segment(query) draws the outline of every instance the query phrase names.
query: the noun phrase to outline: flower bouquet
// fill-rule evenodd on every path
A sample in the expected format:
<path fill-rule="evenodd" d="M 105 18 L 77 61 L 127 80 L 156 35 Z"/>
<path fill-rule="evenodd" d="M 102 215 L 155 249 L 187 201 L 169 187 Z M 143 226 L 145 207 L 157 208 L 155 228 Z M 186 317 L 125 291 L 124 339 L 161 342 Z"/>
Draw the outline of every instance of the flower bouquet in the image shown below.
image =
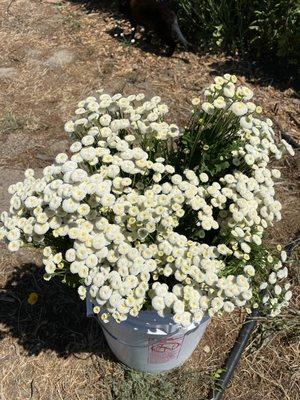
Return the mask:
<path fill-rule="evenodd" d="M 267 249 L 262 243 L 265 229 L 281 218 L 281 203 L 275 199 L 274 180 L 280 178 L 280 170 L 267 167 L 272 158 L 280 159 L 286 151 L 292 154 L 293 150 L 287 142 L 276 140 L 271 120 L 261 117 L 262 109 L 251 101 L 253 94 L 249 88 L 237 85 L 237 77 L 228 74 L 217 78 L 204 92 L 205 102 L 196 97 L 192 101 L 193 109 L 185 128 L 181 130 L 177 125 L 165 121 L 169 109 L 157 96 L 145 102 L 143 93 L 124 97 L 119 93 L 111 96 L 100 91 L 78 103 L 75 119 L 66 123 L 65 128 L 73 140 L 69 154 L 62 153 L 57 155 L 53 164 L 44 168 L 42 176 L 36 177 L 32 169 L 26 169 L 24 181 L 9 186 L 11 196 L 9 212 L 1 213 L 2 226 L 0 233 L 12 252 L 26 245 L 42 248 L 46 281 L 56 277 L 77 288 L 80 298 L 88 298 L 88 303 L 103 325 L 119 324 L 121 330 L 127 320 L 137 320 L 142 315 L 155 315 L 157 319 L 169 318 L 168 325 L 195 329 L 206 318 L 233 312 L 237 307 L 244 307 L 248 311 L 259 306 L 267 315 L 276 316 L 291 298 L 290 284 L 285 282 L 288 270 L 283 264 L 287 257 L 279 245 L 274 249 Z"/>

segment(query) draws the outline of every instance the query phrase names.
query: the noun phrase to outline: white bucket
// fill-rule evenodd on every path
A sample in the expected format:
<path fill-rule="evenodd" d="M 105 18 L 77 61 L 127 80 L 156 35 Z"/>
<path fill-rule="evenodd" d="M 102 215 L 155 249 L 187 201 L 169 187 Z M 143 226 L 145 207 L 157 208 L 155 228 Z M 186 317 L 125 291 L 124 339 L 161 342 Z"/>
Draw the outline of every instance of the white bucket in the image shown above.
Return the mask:
<path fill-rule="evenodd" d="M 101 325 L 106 339 L 112 352 L 123 363 L 136 370 L 152 373 L 158 373 L 170 370 L 179 366 L 185 362 L 191 355 L 197 346 L 205 331 L 210 319 L 209 317 L 204 317 L 199 325 L 192 324 L 186 328 L 173 322 L 171 315 L 166 316 L 162 318 L 154 311 L 141 311 L 137 317 L 129 316 L 126 321 L 119 323 L 112 319 L 108 323 L 104 323 L 99 317 L 98 319 Z M 87 299 L 87 316 L 93 315 L 91 303 Z"/>

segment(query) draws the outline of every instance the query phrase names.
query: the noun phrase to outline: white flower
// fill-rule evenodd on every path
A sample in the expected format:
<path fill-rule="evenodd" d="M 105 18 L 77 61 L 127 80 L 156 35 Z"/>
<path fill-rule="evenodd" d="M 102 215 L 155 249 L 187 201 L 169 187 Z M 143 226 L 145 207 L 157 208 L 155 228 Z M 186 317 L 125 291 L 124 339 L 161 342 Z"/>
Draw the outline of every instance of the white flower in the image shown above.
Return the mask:
<path fill-rule="evenodd" d="M 214 79 L 215 83 L 218 85 L 223 85 L 225 83 L 225 79 L 224 78 L 220 76 L 216 76 Z"/>
<path fill-rule="evenodd" d="M 225 301 L 223 307 L 224 311 L 230 313 L 234 311 L 234 307 L 235 308 L 233 303 L 229 301 Z"/>
<path fill-rule="evenodd" d="M 65 212 L 70 213 L 70 214 L 75 212 L 78 208 L 79 207 L 79 203 L 71 199 L 65 199 L 62 203 L 62 207 Z"/>
<path fill-rule="evenodd" d="M 243 242 L 242 244 L 241 242 L 241 248 L 245 253 L 249 253 L 251 252 L 251 248 L 247 243 Z"/>
<path fill-rule="evenodd" d="M 278 296 L 281 294 L 282 290 L 282 288 L 278 285 L 276 284 L 274 287 L 274 293 Z"/>
<path fill-rule="evenodd" d="M 63 164 L 67 162 L 68 158 L 67 154 L 63 153 L 61 153 L 57 155 L 55 159 L 55 161 L 59 164 Z"/>
<path fill-rule="evenodd" d="M 243 97 L 244 102 L 245 101 L 250 101 L 253 96 L 253 91 L 249 88 L 245 86 L 242 86 L 241 89 L 241 93 Z"/>
<path fill-rule="evenodd" d="M 50 257 L 52 254 L 52 250 L 50 246 L 48 246 L 44 248 L 43 251 L 43 256 L 46 257 Z"/>
<path fill-rule="evenodd" d="M 185 327 L 188 327 L 191 323 L 191 313 L 187 312 L 184 312 L 184 313 L 180 315 L 181 324 Z"/>
<path fill-rule="evenodd" d="M 290 300 L 292 297 L 292 292 L 291 291 L 287 291 L 284 296 L 284 297 L 286 301 L 290 301 Z"/>
<path fill-rule="evenodd" d="M 223 299 L 219 297 L 215 297 L 211 302 L 211 306 L 215 311 L 219 311 L 223 306 Z"/>
<path fill-rule="evenodd" d="M 251 165 L 253 165 L 255 161 L 255 159 L 253 155 L 251 154 L 246 154 L 245 159 L 246 164 Z"/>
<path fill-rule="evenodd" d="M 223 93 L 225 97 L 232 98 L 234 96 L 235 92 L 235 86 L 232 82 L 228 82 L 223 88 Z"/>
<path fill-rule="evenodd" d="M 206 113 L 211 115 L 211 113 L 212 115 L 214 111 L 214 107 L 213 104 L 212 104 L 208 102 L 204 102 L 201 107 L 202 107 L 202 110 Z"/>
<path fill-rule="evenodd" d="M 286 267 L 283 268 L 277 271 L 277 277 L 280 279 L 286 278 L 288 275 L 288 271 Z"/>
<path fill-rule="evenodd" d="M 79 202 L 85 198 L 86 194 L 86 192 L 82 189 L 79 187 L 75 187 L 72 191 L 72 195 L 73 199 L 77 202 Z"/>
<path fill-rule="evenodd" d="M 253 235 L 252 238 L 253 242 L 258 245 L 261 245 L 262 241 L 260 237 L 257 235 Z"/>
<path fill-rule="evenodd" d="M 87 290 L 84 286 L 79 286 L 78 291 L 79 296 L 83 299 L 85 298 Z"/>
<path fill-rule="evenodd" d="M 94 137 L 91 135 L 87 135 L 85 136 L 81 139 L 81 143 L 85 146 L 91 146 L 95 141 Z"/>
<path fill-rule="evenodd" d="M 53 262 L 56 264 L 59 264 L 62 260 L 62 253 L 60 252 L 58 253 L 56 253 L 53 258 Z"/>
<path fill-rule="evenodd" d="M 158 296 L 154 296 L 156 297 L 153 297 L 151 303 L 154 310 L 159 311 L 163 310 L 165 307 L 165 305 L 163 297 Z"/>
<path fill-rule="evenodd" d="M 25 201 L 25 205 L 28 209 L 32 209 L 38 206 L 40 201 L 39 200 L 37 197 L 33 196 L 29 196 Z"/>
<path fill-rule="evenodd" d="M 230 110 L 237 116 L 242 116 L 246 114 L 247 114 L 248 110 L 247 106 L 242 102 L 235 102 L 230 106 Z"/>
<path fill-rule="evenodd" d="M 287 260 L 287 255 L 286 251 L 282 251 L 281 254 L 281 260 L 282 262 L 286 262 Z"/>
<path fill-rule="evenodd" d="M 29 178 L 34 176 L 34 170 L 30 168 L 29 168 L 25 170 L 24 174 L 26 178 Z"/>
<path fill-rule="evenodd" d="M 94 147 L 92 147 L 88 146 L 88 147 L 83 148 L 80 150 L 80 154 L 83 160 L 88 161 L 90 161 L 94 159 L 96 155 L 96 151 Z"/>
<path fill-rule="evenodd" d="M 77 167 L 77 163 L 73 161 L 69 160 L 71 161 L 68 161 L 63 164 L 61 168 L 63 172 L 70 172 L 74 171 Z"/>
<path fill-rule="evenodd" d="M 107 243 L 103 234 L 95 235 L 92 241 L 92 244 L 95 249 L 100 249 L 104 247 Z"/>
<path fill-rule="evenodd" d="M 200 98 L 193 98 L 191 102 L 193 106 L 196 106 L 200 104 Z"/>
<path fill-rule="evenodd" d="M 52 274 L 55 272 L 56 268 L 56 266 L 54 262 L 50 261 L 48 261 L 45 265 L 45 269 L 46 273 L 51 275 Z"/>
<path fill-rule="evenodd" d="M 21 234 L 20 235 L 20 230 L 16 228 L 13 229 L 7 233 L 6 238 L 10 241 L 15 241 L 19 239 Z"/>
<path fill-rule="evenodd" d="M 65 254 L 65 257 L 68 262 L 72 262 L 75 261 L 76 257 L 76 253 L 74 249 L 72 248 L 71 248 L 67 250 Z"/>
<path fill-rule="evenodd" d="M 201 182 L 205 183 L 208 182 L 209 178 L 207 174 L 205 173 L 201 173 L 199 177 L 201 181 Z"/>
<path fill-rule="evenodd" d="M 14 252 L 18 251 L 20 248 L 20 242 L 17 240 L 13 241 L 11 241 L 8 245 L 8 247 L 9 251 Z"/>
<path fill-rule="evenodd" d="M 108 300 L 110 297 L 112 293 L 112 291 L 110 287 L 106 285 L 104 286 L 102 286 L 99 290 L 99 295 L 100 299 L 104 300 Z"/>
<path fill-rule="evenodd" d="M 275 272 L 272 272 L 269 276 L 268 280 L 270 284 L 275 284 L 277 280 L 277 277 Z"/>
<path fill-rule="evenodd" d="M 226 107 L 226 103 L 223 97 L 219 97 L 213 101 L 213 106 L 218 109 L 224 109 Z"/>
<path fill-rule="evenodd" d="M 246 274 L 251 277 L 253 277 L 255 274 L 255 270 L 253 266 L 251 265 L 246 265 L 244 268 L 244 270 L 245 274 Z"/>
<path fill-rule="evenodd" d="M 67 133 L 73 133 L 75 129 L 75 126 L 73 121 L 69 121 L 65 124 L 64 128 Z"/>
<path fill-rule="evenodd" d="M 91 209 L 89 205 L 87 204 L 80 204 L 77 209 L 78 214 L 82 216 L 87 216 L 90 212 Z"/>
<path fill-rule="evenodd" d="M 279 179 L 281 176 L 281 172 L 277 169 L 272 169 L 272 175 L 274 178 Z"/>
<path fill-rule="evenodd" d="M 184 313 L 184 308 L 185 310 L 184 303 L 184 302 L 180 300 L 177 299 L 173 304 L 173 309 L 174 313 L 179 315 Z M 174 294 L 176 294 L 175 292 Z"/>
<path fill-rule="evenodd" d="M 102 115 L 99 119 L 100 124 L 105 127 L 110 125 L 111 121 L 112 120 L 110 115 L 108 114 L 104 114 L 106 115 Z"/>
<path fill-rule="evenodd" d="M 47 232 L 49 228 L 49 224 L 47 223 L 43 224 L 35 224 L 33 230 L 34 228 L 34 232 L 39 235 L 43 235 Z"/>

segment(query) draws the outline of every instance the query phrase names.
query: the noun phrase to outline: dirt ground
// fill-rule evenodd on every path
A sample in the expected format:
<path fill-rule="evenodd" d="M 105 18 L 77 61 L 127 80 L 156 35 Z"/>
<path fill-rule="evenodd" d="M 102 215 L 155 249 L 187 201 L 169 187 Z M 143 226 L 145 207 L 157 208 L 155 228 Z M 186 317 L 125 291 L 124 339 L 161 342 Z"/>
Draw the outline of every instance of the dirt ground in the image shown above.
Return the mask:
<path fill-rule="evenodd" d="M 166 58 L 159 54 L 157 45 L 145 43 L 142 39 L 132 46 L 114 36 L 118 24 L 129 32 L 129 28 L 108 2 L 98 1 L 98 5 L 75 1 L 43 0 L 0 0 L 0 211 L 7 208 L 9 200 L 6 190 L 8 186 L 21 178 L 25 167 L 41 169 L 51 162 L 57 153 L 66 150 L 69 141 L 63 130 L 63 123 L 72 117 L 77 102 L 101 88 L 109 92 L 144 92 L 147 96 L 160 95 L 169 106 L 173 120 L 183 124 L 190 108 L 190 99 L 201 92 L 216 74 L 228 72 L 236 74 L 241 82 L 247 82 L 253 89 L 266 114 L 275 121 L 279 133 L 285 132 L 299 141 L 299 99 L 295 90 L 294 81 L 284 74 L 279 79 L 266 72 L 255 63 L 241 62 L 228 57 L 194 54 L 177 51 L 172 58 Z M 184 399 L 205 400 L 243 322 L 243 315 L 236 314 L 230 318 L 213 320 L 203 339 L 190 360 L 180 369 L 162 377 L 150 377 L 130 372 L 123 368 L 111 354 L 96 323 L 85 318 L 84 306 L 74 295 L 59 284 L 42 282 L 39 255 L 25 251 L 12 255 L 0 244 L 0 400 L 117 400 Z M 224 400 L 300 400 L 299 338 L 300 334 L 300 285 L 299 262 L 290 266 L 290 279 L 293 285 L 294 298 L 290 309 L 274 323 L 268 322 L 254 335 L 225 395 Z M 300 157 L 299 152 L 294 158 L 290 157 L 278 165 L 284 177 L 278 184 L 278 197 L 283 205 L 283 220 L 270 231 L 269 240 L 284 245 L 292 240 L 300 229 L 299 180 Z M 39 301 L 32 307 L 27 302 L 28 294 L 33 291 L 39 294 Z"/>

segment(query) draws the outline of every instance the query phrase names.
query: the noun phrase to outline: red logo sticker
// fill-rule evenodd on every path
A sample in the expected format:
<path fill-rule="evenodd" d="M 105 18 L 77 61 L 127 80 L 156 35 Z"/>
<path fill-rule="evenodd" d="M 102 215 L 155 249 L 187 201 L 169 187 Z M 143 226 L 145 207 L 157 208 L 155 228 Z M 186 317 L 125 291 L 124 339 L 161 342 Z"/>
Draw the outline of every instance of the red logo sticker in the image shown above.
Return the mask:
<path fill-rule="evenodd" d="M 184 338 L 184 335 L 178 337 L 164 338 L 157 343 L 157 339 L 153 338 L 148 339 L 148 363 L 153 364 L 157 364 L 164 363 L 177 358 L 180 352 Z"/>

